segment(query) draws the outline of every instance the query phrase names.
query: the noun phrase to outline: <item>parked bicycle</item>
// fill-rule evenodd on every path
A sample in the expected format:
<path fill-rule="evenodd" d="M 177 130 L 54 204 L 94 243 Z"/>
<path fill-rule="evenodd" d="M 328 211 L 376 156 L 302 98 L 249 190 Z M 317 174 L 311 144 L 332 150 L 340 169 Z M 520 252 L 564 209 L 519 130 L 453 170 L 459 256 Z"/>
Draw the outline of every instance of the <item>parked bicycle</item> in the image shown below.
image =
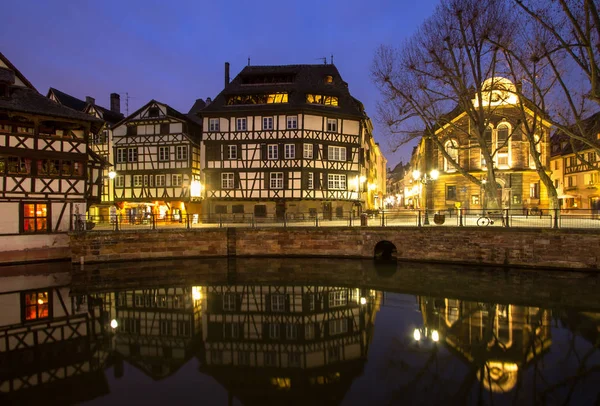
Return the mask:
<path fill-rule="evenodd" d="M 498 219 L 498 216 L 502 222 L 502 223 L 504 227 L 504 218 L 502 212 L 498 213 L 490 212 L 489 211 L 484 214 L 481 214 L 476 223 L 479 226 L 486 226 L 493 225 L 494 223 L 494 218 Z"/>

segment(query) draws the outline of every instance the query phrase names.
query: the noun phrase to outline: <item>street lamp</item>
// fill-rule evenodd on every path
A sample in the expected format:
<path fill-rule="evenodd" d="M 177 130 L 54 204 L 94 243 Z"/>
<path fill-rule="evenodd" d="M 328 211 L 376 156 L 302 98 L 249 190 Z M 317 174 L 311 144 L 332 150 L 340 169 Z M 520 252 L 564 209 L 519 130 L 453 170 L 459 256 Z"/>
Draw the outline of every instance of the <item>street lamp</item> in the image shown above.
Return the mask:
<path fill-rule="evenodd" d="M 109 179 L 113 180 L 116 176 L 116 172 L 114 171 L 110 171 L 109 173 L 108 171 L 108 175 Z"/>
<path fill-rule="evenodd" d="M 413 179 L 420 182 L 424 185 L 425 189 L 425 195 L 424 199 L 425 213 L 424 225 L 429 225 L 428 209 L 427 188 L 427 184 L 434 181 L 438 179 L 439 175 L 439 171 L 434 169 L 428 174 L 421 175 L 421 172 L 418 170 L 414 170 L 412 173 Z"/>

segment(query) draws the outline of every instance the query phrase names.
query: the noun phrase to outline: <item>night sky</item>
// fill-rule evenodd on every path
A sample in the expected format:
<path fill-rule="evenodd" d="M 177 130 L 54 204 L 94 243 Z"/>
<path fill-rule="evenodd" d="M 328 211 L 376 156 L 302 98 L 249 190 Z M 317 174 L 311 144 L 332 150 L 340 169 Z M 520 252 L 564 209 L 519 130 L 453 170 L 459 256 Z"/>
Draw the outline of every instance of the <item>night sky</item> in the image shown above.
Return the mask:
<path fill-rule="evenodd" d="M 376 48 L 381 44 L 401 45 L 433 11 L 437 0 L 317 0 L 295 1 L 280 0 L 258 1 L 130 1 L 14 0 L 2 5 L 3 18 L 0 27 L 0 49 L 45 96 L 51 86 L 82 99 L 88 95 L 96 98 L 96 103 L 109 108 L 109 93 L 121 93 L 122 112 L 125 112 L 125 92 L 129 94 L 129 113 L 153 98 L 186 113 L 197 98 L 215 97 L 224 87 L 224 61 L 230 61 L 232 79 L 247 63 L 249 56 L 253 65 L 314 64 L 333 54 L 335 63 L 354 96 L 363 102 L 375 125 L 375 136 L 392 168 L 399 160 L 408 160 L 412 146 L 405 146 L 392 155 L 389 141 L 375 116 L 375 105 L 380 96 L 370 78 L 370 68 Z"/>

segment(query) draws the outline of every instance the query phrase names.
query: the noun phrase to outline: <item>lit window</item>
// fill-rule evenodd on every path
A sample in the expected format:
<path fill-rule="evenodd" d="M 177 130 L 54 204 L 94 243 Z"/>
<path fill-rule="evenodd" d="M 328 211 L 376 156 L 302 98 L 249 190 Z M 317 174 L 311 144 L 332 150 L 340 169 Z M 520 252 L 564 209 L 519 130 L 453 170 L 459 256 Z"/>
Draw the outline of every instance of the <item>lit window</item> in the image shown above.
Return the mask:
<path fill-rule="evenodd" d="M 156 175 L 156 186 L 158 187 L 162 187 L 166 186 L 166 175 Z"/>
<path fill-rule="evenodd" d="M 509 129 L 507 125 L 503 124 L 498 126 L 497 133 L 496 148 L 497 160 L 497 164 L 499 168 L 508 168 L 509 164 Z"/>
<path fill-rule="evenodd" d="M 271 144 L 267 146 L 267 158 L 271 160 L 276 159 L 278 159 L 278 145 L 276 144 Z"/>
<path fill-rule="evenodd" d="M 290 129 L 297 129 L 298 127 L 298 120 L 297 116 L 288 116 L 286 117 L 287 127 L 285 128 Z"/>
<path fill-rule="evenodd" d="M 49 217 L 48 214 L 47 205 L 43 203 L 23 203 L 23 211 L 22 224 L 24 233 L 34 233 L 47 232 L 50 228 L 48 222 Z"/>
<path fill-rule="evenodd" d="M 312 173 L 308 173 L 308 177 L 307 188 L 310 189 L 314 189 L 314 173 L 310 172 Z"/>
<path fill-rule="evenodd" d="M 158 152 L 158 160 L 161 161 L 168 161 L 169 159 L 169 149 L 171 149 L 167 146 L 160 146 Z"/>
<path fill-rule="evenodd" d="M 328 160 L 339 161 L 346 161 L 347 158 L 346 153 L 346 147 L 330 146 L 328 148 Z"/>
<path fill-rule="evenodd" d="M 188 158 L 188 149 L 187 145 L 181 145 L 176 147 L 176 159 L 179 160 L 187 160 Z"/>
<path fill-rule="evenodd" d="M 452 161 L 458 163 L 458 149 L 456 140 L 448 140 L 445 144 L 445 149 L 449 156 Z M 444 172 L 454 172 L 457 170 L 445 156 L 444 159 Z"/>
<path fill-rule="evenodd" d="M 329 307 L 336 307 L 343 306 L 347 304 L 347 291 L 345 290 L 337 290 L 339 291 L 335 291 L 329 292 Z"/>
<path fill-rule="evenodd" d="M 236 121 L 236 131 L 246 131 L 247 127 L 247 119 L 245 118 L 237 118 Z"/>
<path fill-rule="evenodd" d="M 221 185 L 222 189 L 233 189 L 234 187 L 234 173 L 222 173 L 221 176 Z"/>
<path fill-rule="evenodd" d="M 274 93 L 272 94 L 253 94 L 239 95 L 229 96 L 227 100 L 227 105 L 234 105 L 257 104 L 273 104 L 288 103 L 288 93 Z"/>
<path fill-rule="evenodd" d="M 307 143 L 303 144 L 303 158 L 306 159 L 313 159 L 313 144 L 305 144 Z"/>
<path fill-rule="evenodd" d="M 330 106 L 338 106 L 338 97 L 334 96 L 319 95 L 311 94 L 307 94 L 306 97 L 306 102 L 310 104 L 318 104 Z"/>
<path fill-rule="evenodd" d="M 209 121 L 209 131 L 212 132 L 219 131 L 220 127 L 220 125 L 219 118 L 210 118 Z"/>
<path fill-rule="evenodd" d="M 284 176 L 282 172 L 277 172 L 275 173 L 271 173 L 270 176 L 270 188 L 273 189 L 283 189 L 284 184 L 284 180 L 283 178 Z"/>
<path fill-rule="evenodd" d="M 530 198 L 535 198 L 535 199 L 539 198 L 539 183 L 535 182 L 537 183 L 530 183 Z"/>
<path fill-rule="evenodd" d="M 24 314 L 24 320 L 28 321 L 48 318 L 52 316 L 51 295 L 49 291 L 37 291 L 33 292 L 22 292 L 22 299 Z"/>
<path fill-rule="evenodd" d="M 447 185 L 446 188 L 446 200 L 457 200 L 457 189 L 456 185 Z"/>
<path fill-rule="evenodd" d="M 293 144 L 285 144 L 284 149 L 285 147 L 285 159 L 294 159 L 295 157 L 295 145 Z"/>
<path fill-rule="evenodd" d="M 133 175 L 133 185 L 134 187 L 138 187 L 142 186 L 142 175 Z"/>
<path fill-rule="evenodd" d="M 229 160 L 233 160 L 237 159 L 237 145 L 228 145 L 227 148 L 227 159 Z"/>
<path fill-rule="evenodd" d="M 327 119 L 327 131 L 330 132 L 337 132 L 337 120 L 335 119 Z"/>
<path fill-rule="evenodd" d="M 273 117 L 263 117 L 263 130 L 273 130 L 273 124 L 274 122 Z"/>
<path fill-rule="evenodd" d="M 124 183 L 125 183 L 124 179 L 125 179 L 124 175 L 118 175 L 115 179 L 115 187 L 119 187 L 120 188 L 124 187 Z"/>

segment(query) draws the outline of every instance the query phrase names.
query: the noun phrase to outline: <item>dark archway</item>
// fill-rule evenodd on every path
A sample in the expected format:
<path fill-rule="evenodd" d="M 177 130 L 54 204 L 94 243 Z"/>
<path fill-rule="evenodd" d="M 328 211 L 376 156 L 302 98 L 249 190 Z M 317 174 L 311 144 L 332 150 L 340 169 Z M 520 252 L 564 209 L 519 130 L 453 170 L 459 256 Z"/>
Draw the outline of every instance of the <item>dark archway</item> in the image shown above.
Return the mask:
<path fill-rule="evenodd" d="M 377 260 L 385 260 L 383 261 L 397 260 L 397 250 L 396 246 L 392 243 L 388 241 L 381 241 L 376 244 L 374 251 L 374 258 Z"/>

